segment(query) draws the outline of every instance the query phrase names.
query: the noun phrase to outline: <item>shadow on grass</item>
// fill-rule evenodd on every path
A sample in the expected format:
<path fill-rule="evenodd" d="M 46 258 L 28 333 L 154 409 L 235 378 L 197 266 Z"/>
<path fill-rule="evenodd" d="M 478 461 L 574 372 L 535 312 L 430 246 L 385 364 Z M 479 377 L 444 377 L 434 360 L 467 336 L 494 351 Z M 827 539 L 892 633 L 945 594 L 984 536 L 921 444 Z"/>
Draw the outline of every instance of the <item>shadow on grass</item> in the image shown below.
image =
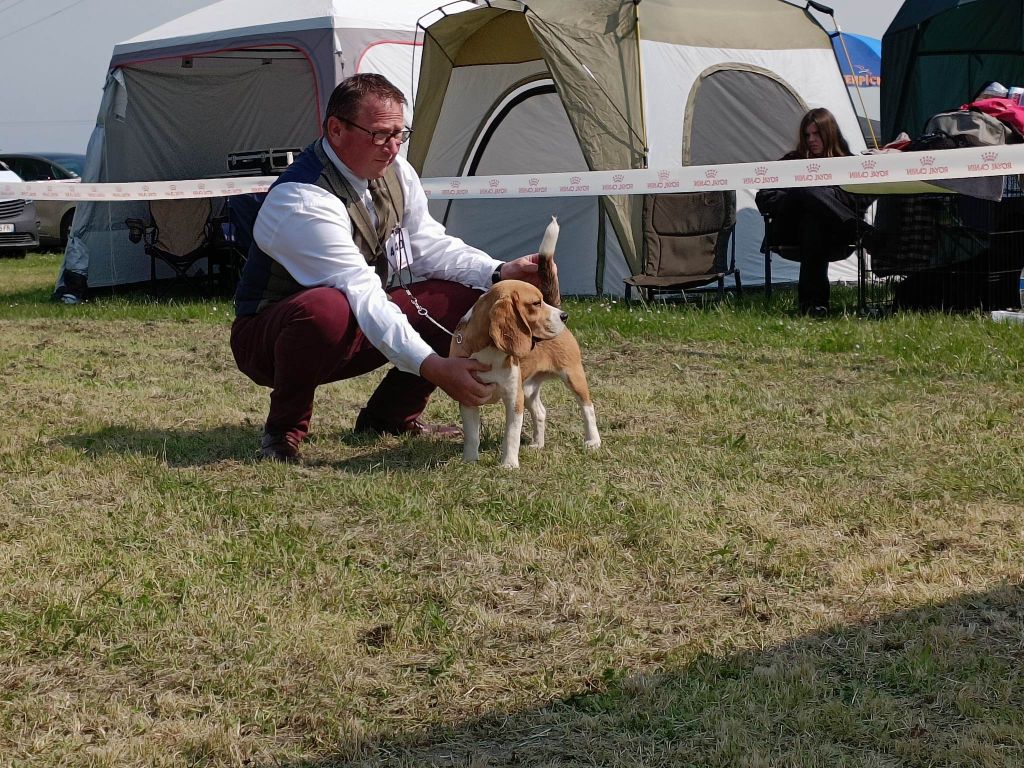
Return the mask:
<path fill-rule="evenodd" d="M 343 459 L 317 459 L 310 457 L 304 462 L 309 466 L 322 466 L 352 474 L 371 474 L 383 471 L 420 471 L 433 468 L 462 456 L 462 441 L 411 437 L 397 438 L 360 434 L 350 430 L 321 438 L 320 441 L 337 441 L 350 454 Z"/>
<path fill-rule="evenodd" d="M 0 302 L 9 305 L 37 305 L 49 307 L 57 306 L 58 302 L 53 302 L 51 298 L 52 292 L 52 287 L 46 287 L 44 288 L 32 288 L 19 291 L 3 292 L 0 296 Z"/>
<path fill-rule="evenodd" d="M 1017 584 L 810 635 L 776 647 L 723 657 L 697 656 L 674 671 L 652 676 L 629 676 L 627 670 L 608 669 L 593 689 L 525 711 L 494 711 L 469 722 L 362 744 L 345 745 L 335 756 L 312 762 L 289 764 L 289 768 L 343 766 L 594 766 L 1021 766 L 1024 760 L 1024 590 Z"/>
<path fill-rule="evenodd" d="M 61 443 L 92 456 L 99 456 L 112 454 L 153 456 L 172 466 L 201 466 L 227 460 L 255 460 L 255 442 L 260 434 L 251 427 L 243 426 L 224 426 L 206 430 L 186 430 L 164 429 L 141 430 L 122 426 L 110 426 L 90 433 L 69 435 L 59 439 Z"/>
<path fill-rule="evenodd" d="M 204 274 L 183 280 L 168 278 L 159 279 L 155 285 L 148 280 L 135 283 L 101 287 L 89 287 L 86 292 L 87 301 L 97 303 L 114 300 L 126 304 L 147 304 L 167 302 L 171 300 L 182 303 L 207 301 L 211 299 L 228 300 L 233 298 L 235 286 L 209 281 Z M 53 298 L 55 287 L 53 282 L 22 290 L 9 292 L 0 289 L 0 299 L 14 301 L 21 300 L 33 303 L 58 304 L 63 303 Z"/>
<path fill-rule="evenodd" d="M 114 455 L 134 455 L 151 456 L 173 467 L 198 467 L 226 461 L 256 461 L 260 431 L 249 426 L 224 426 L 206 430 L 140 429 L 117 426 L 109 426 L 95 432 L 65 436 L 58 442 L 91 456 Z M 420 470 L 446 462 L 461 455 L 461 442 L 410 438 L 398 439 L 366 436 L 347 431 L 339 434 L 321 437 L 319 443 L 338 441 L 350 455 L 340 460 L 318 457 L 324 452 L 308 445 L 303 446 L 304 457 L 299 466 L 329 468 L 352 474 L 368 474 L 383 471 Z"/>
<path fill-rule="evenodd" d="M 178 292 L 155 296 L 144 293 L 122 293 L 105 296 L 90 296 L 84 303 L 68 304 L 51 299 L 51 288 L 14 291 L 0 295 L 0 319 L 11 319 L 19 321 L 35 319 L 49 319 L 74 320 L 82 318 L 99 319 L 162 320 L 207 311 L 210 306 L 225 306 L 225 311 L 232 312 L 229 305 L 230 297 L 218 294 L 200 295 L 193 293 Z"/>

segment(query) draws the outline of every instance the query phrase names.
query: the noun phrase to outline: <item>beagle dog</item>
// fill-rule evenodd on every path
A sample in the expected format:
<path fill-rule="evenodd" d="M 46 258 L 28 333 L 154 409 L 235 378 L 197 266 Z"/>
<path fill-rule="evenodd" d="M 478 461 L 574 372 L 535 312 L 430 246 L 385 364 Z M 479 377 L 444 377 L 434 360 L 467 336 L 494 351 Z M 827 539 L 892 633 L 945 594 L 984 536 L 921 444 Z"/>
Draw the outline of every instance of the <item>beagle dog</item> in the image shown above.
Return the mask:
<path fill-rule="evenodd" d="M 496 384 L 491 403 L 502 402 L 506 410 L 505 431 L 501 447 L 501 466 L 518 469 L 520 443 L 524 417 L 524 404 L 529 410 L 533 427 L 532 447 L 542 448 L 545 440 L 546 411 L 540 398 L 540 385 L 548 378 L 560 378 L 574 393 L 582 410 L 585 446 L 596 449 L 601 443 L 578 343 L 565 325 L 567 314 L 544 300 L 541 290 L 523 281 L 505 280 L 493 285 L 474 305 L 456 327 L 450 350 L 451 356 L 472 357 L 491 366 L 491 370 L 479 376 L 482 381 Z M 464 461 L 478 461 L 481 419 L 478 408 L 460 405 L 464 436 Z M 547 229 L 539 251 L 543 260 L 552 258 L 558 231 L 554 218 Z"/>

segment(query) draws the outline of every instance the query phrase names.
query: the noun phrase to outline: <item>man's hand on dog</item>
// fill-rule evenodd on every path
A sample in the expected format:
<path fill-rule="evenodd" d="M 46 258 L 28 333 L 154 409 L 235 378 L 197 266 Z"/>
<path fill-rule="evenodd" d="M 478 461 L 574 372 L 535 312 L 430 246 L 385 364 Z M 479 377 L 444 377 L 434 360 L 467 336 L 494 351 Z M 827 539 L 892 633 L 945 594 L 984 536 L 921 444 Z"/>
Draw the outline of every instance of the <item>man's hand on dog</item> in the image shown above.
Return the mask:
<path fill-rule="evenodd" d="M 537 252 L 506 263 L 501 268 L 501 280 L 507 280 L 512 279 L 521 280 L 539 287 L 538 264 L 540 256 Z M 557 267 L 552 262 L 552 269 L 557 275 Z"/>
<path fill-rule="evenodd" d="M 495 388 L 495 384 L 485 384 L 478 379 L 475 374 L 490 371 L 490 366 L 471 358 L 442 357 L 433 353 L 421 363 L 420 376 L 439 387 L 455 400 L 464 405 L 477 407 L 489 402 Z"/>

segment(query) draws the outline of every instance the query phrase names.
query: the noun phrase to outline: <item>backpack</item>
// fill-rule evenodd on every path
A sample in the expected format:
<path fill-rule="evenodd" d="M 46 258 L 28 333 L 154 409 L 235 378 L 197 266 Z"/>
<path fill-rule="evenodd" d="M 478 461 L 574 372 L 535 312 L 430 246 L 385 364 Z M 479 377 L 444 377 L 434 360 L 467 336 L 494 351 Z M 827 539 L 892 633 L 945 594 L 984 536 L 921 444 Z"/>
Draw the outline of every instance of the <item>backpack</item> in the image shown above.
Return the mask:
<path fill-rule="evenodd" d="M 955 149 L 970 146 L 966 137 L 962 135 L 951 135 L 941 131 L 931 131 L 923 134 L 913 139 L 903 148 L 903 152 L 917 152 Z"/>
<path fill-rule="evenodd" d="M 957 140 L 957 146 L 984 146 L 1013 143 L 1018 140 L 1009 126 L 995 117 L 982 111 L 966 109 L 934 114 L 927 122 L 924 128 L 924 133 L 943 133 Z"/>

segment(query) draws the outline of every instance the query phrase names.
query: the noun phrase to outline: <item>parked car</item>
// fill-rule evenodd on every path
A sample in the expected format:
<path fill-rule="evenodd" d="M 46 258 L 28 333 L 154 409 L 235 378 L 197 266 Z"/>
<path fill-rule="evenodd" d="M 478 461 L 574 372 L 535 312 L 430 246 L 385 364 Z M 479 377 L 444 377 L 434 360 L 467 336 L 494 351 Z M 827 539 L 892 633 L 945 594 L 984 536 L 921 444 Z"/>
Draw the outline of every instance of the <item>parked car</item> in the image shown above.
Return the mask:
<path fill-rule="evenodd" d="M 85 154 L 63 153 L 37 152 L 36 154 L 58 164 L 68 171 L 79 177 L 84 176 L 84 167 L 86 158 Z"/>
<path fill-rule="evenodd" d="M 55 181 L 63 183 L 76 183 L 80 181 L 79 174 L 47 156 L 34 154 L 8 153 L 0 153 L 0 159 L 25 181 Z M 36 204 L 36 210 L 40 221 L 39 236 L 44 243 L 66 245 L 73 219 L 76 202 L 63 200 L 38 200 Z M 73 159 L 75 155 L 64 155 Z"/>
<path fill-rule="evenodd" d="M 28 249 L 38 247 L 39 243 L 38 230 L 39 225 L 34 202 L 30 200 L 18 199 L 0 199 L 0 256 L 24 257 Z M 20 183 L 22 179 L 2 162 L 0 162 L 0 182 Z"/>

